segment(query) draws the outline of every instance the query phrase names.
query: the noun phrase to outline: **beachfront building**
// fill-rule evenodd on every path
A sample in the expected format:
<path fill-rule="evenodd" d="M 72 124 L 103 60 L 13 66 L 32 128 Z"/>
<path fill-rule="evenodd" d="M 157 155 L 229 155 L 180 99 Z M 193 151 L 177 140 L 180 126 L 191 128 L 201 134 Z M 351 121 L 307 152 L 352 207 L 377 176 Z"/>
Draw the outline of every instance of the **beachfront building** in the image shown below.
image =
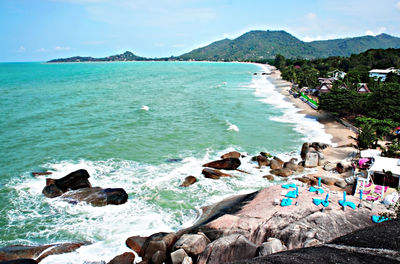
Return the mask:
<path fill-rule="evenodd" d="M 323 83 L 318 87 L 317 88 L 317 89 L 320 95 L 322 93 L 327 93 L 331 91 L 332 89 L 332 83 L 328 82 L 330 83 Z"/>
<path fill-rule="evenodd" d="M 388 74 L 392 72 L 393 73 L 399 74 L 399 70 L 392 67 L 391 68 L 385 69 L 374 69 L 370 71 L 369 72 L 369 77 L 373 78 L 376 80 L 378 80 L 385 81 Z"/>
<path fill-rule="evenodd" d="M 366 83 L 359 83 L 357 86 L 357 92 L 360 94 L 370 93 L 370 91 Z"/>

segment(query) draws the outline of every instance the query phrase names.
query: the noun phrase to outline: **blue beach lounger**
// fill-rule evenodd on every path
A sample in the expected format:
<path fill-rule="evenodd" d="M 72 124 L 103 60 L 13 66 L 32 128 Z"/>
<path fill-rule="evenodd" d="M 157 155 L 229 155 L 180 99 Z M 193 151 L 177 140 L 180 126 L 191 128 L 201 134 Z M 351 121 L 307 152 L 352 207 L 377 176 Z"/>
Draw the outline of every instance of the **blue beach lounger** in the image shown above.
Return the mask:
<path fill-rule="evenodd" d="M 284 198 L 286 199 L 282 199 L 281 204 L 282 207 L 291 205 L 292 204 L 292 200 L 289 198 Z"/>

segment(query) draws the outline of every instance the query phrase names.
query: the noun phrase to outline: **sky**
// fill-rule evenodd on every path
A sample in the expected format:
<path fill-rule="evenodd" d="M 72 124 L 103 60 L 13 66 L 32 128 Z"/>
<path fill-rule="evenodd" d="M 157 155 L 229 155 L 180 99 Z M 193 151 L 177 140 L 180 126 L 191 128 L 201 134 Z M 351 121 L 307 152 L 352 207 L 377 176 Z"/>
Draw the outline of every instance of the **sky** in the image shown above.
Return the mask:
<path fill-rule="evenodd" d="M 0 62 L 39 61 L 75 56 L 103 57 L 122 53 L 128 50 L 139 56 L 155 58 L 160 57 L 178 56 L 182 54 L 225 38 L 233 39 L 250 30 L 284 30 L 304 41 L 351 37 L 384 33 L 400 37 L 400 0 L 282 0 L 278 1 L 262 0 L 0 0 Z"/>

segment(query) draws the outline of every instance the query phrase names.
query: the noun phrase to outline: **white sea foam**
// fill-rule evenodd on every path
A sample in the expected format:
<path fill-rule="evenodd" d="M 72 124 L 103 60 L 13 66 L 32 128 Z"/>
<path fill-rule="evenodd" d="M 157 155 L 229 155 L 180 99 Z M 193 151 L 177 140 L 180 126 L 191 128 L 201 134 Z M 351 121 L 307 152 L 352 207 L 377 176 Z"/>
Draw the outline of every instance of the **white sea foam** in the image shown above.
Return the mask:
<path fill-rule="evenodd" d="M 304 135 L 303 141 L 317 141 L 327 143 L 331 143 L 332 136 L 326 133 L 324 129 L 324 125 L 318 122 L 315 118 L 307 116 L 304 114 L 298 113 L 302 110 L 298 108 L 280 93 L 272 83 L 268 80 L 267 75 L 255 75 L 250 86 L 254 91 L 255 96 L 260 97 L 259 101 L 272 106 L 284 114 L 281 115 L 271 116 L 270 120 L 278 122 L 290 123 L 294 125 L 295 130 Z M 269 66 L 257 64 L 266 72 L 270 72 Z"/>
<path fill-rule="evenodd" d="M 141 108 L 141 110 L 148 111 L 149 109 L 149 107 L 145 105 L 144 104 Z"/>
<path fill-rule="evenodd" d="M 239 130 L 238 126 L 237 126 L 233 124 L 228 121 L 226 121 L 227 126 L 228 126 L 227 130 L 230 131 L 240 132 L 239 131 Z"/>

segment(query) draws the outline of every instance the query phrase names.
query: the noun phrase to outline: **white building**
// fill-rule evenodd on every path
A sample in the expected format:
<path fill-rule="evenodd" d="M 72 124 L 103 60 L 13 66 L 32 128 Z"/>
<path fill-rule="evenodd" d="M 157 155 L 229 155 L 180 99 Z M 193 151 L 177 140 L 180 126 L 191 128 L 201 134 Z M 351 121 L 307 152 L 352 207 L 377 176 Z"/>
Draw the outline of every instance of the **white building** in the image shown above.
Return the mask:
<path fill-rule="evenodd" d="M 381 79 L 381 81 L 385 81 L 387 76 L 390 72 L 396 73 L 399 71 L 393 68 L 389 68 L 387 69 L 374 69 L 370 71 L 369 72 L 369 77 L 374 78 L 376 80 Z"/>

